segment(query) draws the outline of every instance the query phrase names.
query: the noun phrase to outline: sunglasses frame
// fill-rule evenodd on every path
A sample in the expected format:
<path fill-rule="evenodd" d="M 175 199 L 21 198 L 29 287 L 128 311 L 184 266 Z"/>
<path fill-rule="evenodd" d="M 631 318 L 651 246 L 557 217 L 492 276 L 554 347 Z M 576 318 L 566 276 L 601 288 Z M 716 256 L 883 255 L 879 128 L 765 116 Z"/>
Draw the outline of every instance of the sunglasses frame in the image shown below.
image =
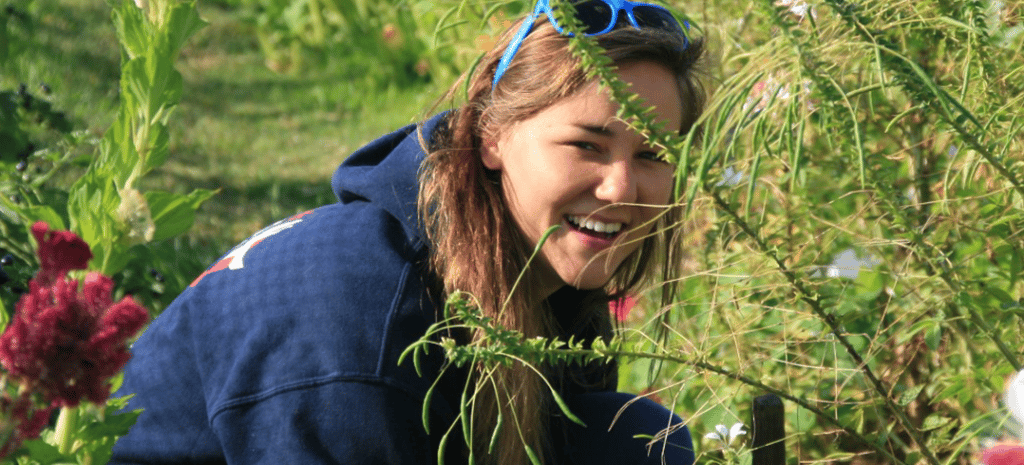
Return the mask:
<path fill-rule="evenodd" d="M 492 82 L 492 92 L 510 64 L 526 36 L 531 32 L 533 24 L 541 14 L 545 14 L 555 29 L 561 34 L 567 36 L 573 36 L 564 30 L 555 18 L 549 0 L 538 0 L 530 16 L 525 19 L 516 34 L 510 42 L 498 64 Z M 683 29 L 689 29 L 689 23 L 685 20 L 681 25 L 667 8 L 659 5 L 625 0 L 589 0 L 585 2 L 575 2 L 579 4 L 593 2 L 602 2 L 612 10 L 608 25 L 601 31 L 585 34 L 587 36 L 594 36 L 607 33 L 614 29 L 618 23 L 620 11 L 624 11 L 630 24 L 637 29 L 641 28 L 634 14 L 633 10 L 637 7 L 653 8 L 662 12 L 677 26 L 673 32 L 678 32 L 683 36 L 684 48 L 688 45 L 687 35 Z"/>

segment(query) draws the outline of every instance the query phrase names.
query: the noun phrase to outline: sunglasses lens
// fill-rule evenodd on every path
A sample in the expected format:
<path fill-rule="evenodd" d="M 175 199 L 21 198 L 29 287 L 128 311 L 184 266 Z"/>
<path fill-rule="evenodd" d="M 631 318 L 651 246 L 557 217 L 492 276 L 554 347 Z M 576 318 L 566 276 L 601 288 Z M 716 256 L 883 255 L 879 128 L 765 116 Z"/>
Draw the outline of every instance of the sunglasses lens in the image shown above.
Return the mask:
<path fill-rule="evenodd" d="M 634 17 L 641 28 L 648 27 L 681 34 L 683 33 L 682 29 L 678 21 L 665 9 L 653 6 L 643 5 L 637 5 L 633 10 Z"/>
<path fill-rule="evenodd" d="M 579 3 L 574 5 L 577 12 L 577 17 L 584 25 L 584 33 L 590 35 L 597 34 L 607 30 L 611 24 L 615 12 L 606 2 L 598 0 L 592 0 Z"/>

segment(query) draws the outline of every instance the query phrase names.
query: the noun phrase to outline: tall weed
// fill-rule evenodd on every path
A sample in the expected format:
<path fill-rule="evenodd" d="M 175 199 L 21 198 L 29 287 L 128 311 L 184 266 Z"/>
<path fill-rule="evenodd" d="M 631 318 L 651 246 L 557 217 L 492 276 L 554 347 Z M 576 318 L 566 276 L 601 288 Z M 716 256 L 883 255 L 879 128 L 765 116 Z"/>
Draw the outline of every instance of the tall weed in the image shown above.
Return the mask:
<path fill-rule="evenodd" d="M 1000 437 L 1007 414 L 997 401 L 1007 378 L 1024 364 L 1022 293 L 1024 206 L 1024 123 L 1017 111 L 1024 99 L 1024 47 L 1018 6 L 992 1 L 801 2 L 761 0 L 752 4 L 678 4 L 718 51 L 711 77 L 715 88 L 702 139 L 692 146 L 667 133 L 650 135 L 686 175 L 676 193 L 690 213 L 685 223 L 690 254 L 675 303 L 667 308 L 639 307 L 613 343 L 588 351 L 563 341 L 522 341 L 467 313 L 466 300 L 453 307 L 465 321 L 491 329 L 500 344 L 465 347 L 443 344 L 451 359 L 490 363 L 618 357 L 633 361 L 622 370 L 627 388 L 652 392 L 685 416 L 698 439 L 720 424 L 749 421 L 751 400 L 766 391 L 781 396 L 786 402 L 786 443 L 791 460 L 837 463 L 968 464 L 986 439 Z M 710 441 L 699 450 L 698 461 L 750 460 L 717 449 Z M 598 52 L 580 38 L 576 45 L 586 66 L 601 66 Z M 624 103 L 629 92 L 615 82 L 613 73 L 596 72 Z M 624 117 L 645 128 L 643 110 L 626 106 Z M 658 377 L 645 377 L 652 364 Z"/>

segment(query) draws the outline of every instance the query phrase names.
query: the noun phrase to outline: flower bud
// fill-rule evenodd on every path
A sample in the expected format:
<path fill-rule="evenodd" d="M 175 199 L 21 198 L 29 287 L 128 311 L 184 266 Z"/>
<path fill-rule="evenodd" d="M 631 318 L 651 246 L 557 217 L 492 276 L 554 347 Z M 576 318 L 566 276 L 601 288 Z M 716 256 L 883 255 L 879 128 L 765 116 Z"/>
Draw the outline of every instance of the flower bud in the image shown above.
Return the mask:
<path fill-rule="evenodd" d="M 393 24 L 388 23 L 382 29 L 382 39 L 385 45 L 390 48 L 397 48 L 401 46 L 403 42 L 403 38 L 399 29 Z"/>
<path fill-rule="evenodd" d="M 127 229 L 126 241 L 130 245 L 140 244 L 152 241 L 155 231 L 155 227 L 147 201 L 139 191 L 133 188 L 127 188 L 120 192 L 121 202 L 116 212 L 116 216 Z"/>

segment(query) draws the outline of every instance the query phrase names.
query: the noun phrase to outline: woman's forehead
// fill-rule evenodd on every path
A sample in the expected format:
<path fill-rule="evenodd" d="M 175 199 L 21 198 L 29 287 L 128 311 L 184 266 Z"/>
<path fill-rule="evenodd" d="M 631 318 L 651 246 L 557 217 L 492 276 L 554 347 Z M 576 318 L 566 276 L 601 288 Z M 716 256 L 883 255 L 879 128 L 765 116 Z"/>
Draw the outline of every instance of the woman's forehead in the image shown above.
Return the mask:
<path fill-rule="evenodd" d="M 551 124 L 576 126 L 597 133 L 602 129 L 608 131 L 622 130 L 626 124 L 618 117 L 620 105 L 613 99 L 609 91 L 595 80 L 590 82 L 571 95 L 556 102 L 532 116 L 543 116 Z M 655 63 L 646 62 L 627 63 L 616 70 L 619 78 L 628 85 L 628 92 L 636 94 L 641 105 L 653 107 L 653 111 L 657 121 L 662 122 L 666 128 L 680 128 L 682 123 L 682 104 L 675 76 L 666 68 Z"/>

